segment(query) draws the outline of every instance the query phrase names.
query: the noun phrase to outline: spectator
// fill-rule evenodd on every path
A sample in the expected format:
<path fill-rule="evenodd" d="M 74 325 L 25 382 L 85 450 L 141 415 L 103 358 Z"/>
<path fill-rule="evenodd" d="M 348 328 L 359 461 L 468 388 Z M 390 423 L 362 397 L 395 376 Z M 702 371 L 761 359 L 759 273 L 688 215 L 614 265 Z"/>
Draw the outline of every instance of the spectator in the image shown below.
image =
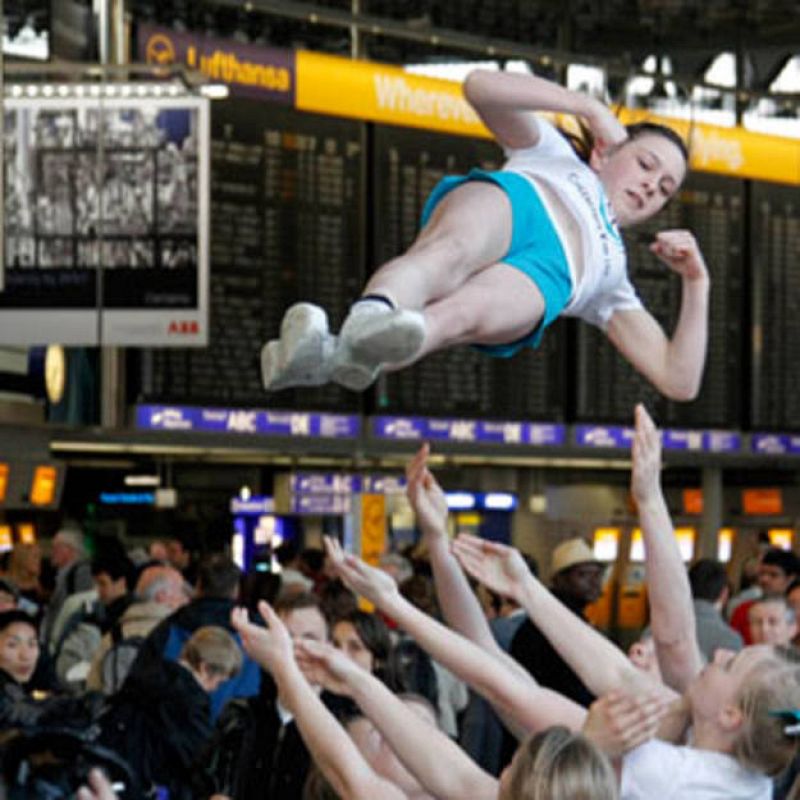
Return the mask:
<path fill-rule="evenodd" d="M 283 706 L 275 684 L 269 676 L 265 676 L 259 696 L 244 702 L 229 704 L 218 721 L 214 746 L 206 762 L 212 764 L 210 779 L 216 792 L 237 800 L 301 800 L 310 765 L 310 757 L 291 712 Z M 311 594 L 291 594 L 276 604 L 276 612 L 295 643 L 305 640 L 324 642 L 328 640 L 328 626 L 317 598 Z M 227 735 L 226 731 L 236 731 L 236 736 Z M 315 685 L 315 693 L 320 694 L 320 688 Z"/>
<path fill-rule="evenodd" d="M 18 605 L 23 602 L 27 611 L 39 619 L 44 615 L 45 605 L 45 594 L 40 581 L 42 566 L 42 560 L 41 549 L 37 543 L 17 544 L 11 552 L 5 577 L 15 585 L 19 592 Z"/>
<path fill-rule="evenodd" d="M 727 602 L 729 595 L 727 576 L 723 565 L 713 559 L 699 559 L 689 570 L 689 581 L 694 605 L 697 637 L 701 652 L 707 661 L 712 662 L 715 651 L 720 648 L 738 651 L 743 647 L 743 641 L 740 634 L 732 629 L 725 621 L 722 615 L 722 610 Z"/>
<path fill-rule="evenodd" d="M 162 619 L 189 602 L 190 598 L 187 585 L 179 572 L 172 567 L 155 565 L 146 568 L 140 575 L 136 585 L 133 601 L 103 637 L 91 663 L 87 683 L 89 689 L 111 694 L 120 688 L 144 639 Z"/>
<path fill-rule="evenodd" d="M 86 557 L 82 532 L 75 528 L 61 528 L 53 538 L 51 547 L 50 560 L 57 571 L 54 590 L 50 598 L 44 617 L 42 631 L 42 641 L 51 649 L 54 644 L 53 629 L 66 597 L 75 593 L 94 589 L 90 563 Z"/>
<path fill-rule="evenodd" d="M 198 576 L 198 568 L 197 563 L 193 555 L 193 543 L 190 537 L 186 535 L 180 534 L 171 537 L 167 540 L 166 547 L 167 557 L 170 564 L 181 573 L 189 584 L 194 587 Z"/>
<path fill-rule="evenodd" d="M 387 626 L 376 614 L 355 610 L 337 620 L 333 626 L 331 639 L 335 647 L 341 650 L 352 660 L 370 673 L 383 676 L 391 648 L 391 642 Z"/>
<path fill-rule="evenodd" d="M 770 547 L 763 555 L 758 567 L 757 578 L 761 596 L 784 594 L 794 579 L 800 576 L 800 561 L 792 552 Z M 739 604 L 731 618 L 731 626 L 741 634 L 745 644 L 752 644 L 748 621 L 749 617 L 749 608 L 755 601 L 749 600 Z"/>
<path fill-rule="evenodd" d="M 763 644 L 783 646 L 789 646 L 797 633 L 797 627 L 795 613 L 784 595 L 768 595 L 753 602 L 749 607 L 748 616 L 749 629 L 753 644 Z"/>
<path fill-rule="evenodd" d="M 281 568 L 281 593 L 300 587 L 297 591 L 307 592 L 313 590 L 314 582 L 302 572 L 302 562 L 298 545 L 296 541 L 291 540 L 283 543 L 274 551 Z"/>
<path fill-rule="evenodd" d="M 132 676 L 141 670 L 148 674 L 159 667 L 164 660 L 173 661 L 178 658 L 183 647 L 194 631 L 203 626 L 218 626 L 230 631 L 230 615 L 239 594 L 240 570 L 230 558 L 222 554 L 211 554 L 199 564 L 196 597 L 156 625 L 142 644 L 129 673 Z M 225 703 L 233 697 L 250 697 L 258 694 L 261 681 L 259 668 L 249 659 L 245 659 L 242 669 L 236 677 L 221 684 L 211 695 L 211 710 L 212 720 L 216 719 Z"/>
<path fill-rule="evenodd" d="M 211 734 L 209 694 L 238 673 L 242 665 L 242 652 L 229 631 L 215 626 L 204 626 L 196 629 L 183 646 L 176 661 L 164 661 L 151 671 L 140 671 L 128 679 L 121 690 L 110 698 L 101 722 L 100 743 L 124 756 L 144 784 L 167 788 L 169 800 L 193 800 L 192 784 L 195 761 Z"/>
<path fill-rule="evenodd" d="M 582 539 L 576 538 L 563 542 L 552 552 L 551 581 L 552 593 L 565 605 L 583 620 L 586 606 L 598 599 L 601 595 L 604 566 L 596 558 L 592 550 Z M 511 654 L 534 678 L 542 686 L 557 691 L 587 708 L 595 698 L 578 677 L 559 655 L 539 629 L 530 619 L 526 619 L 520 626 L 512 642 Z"/>

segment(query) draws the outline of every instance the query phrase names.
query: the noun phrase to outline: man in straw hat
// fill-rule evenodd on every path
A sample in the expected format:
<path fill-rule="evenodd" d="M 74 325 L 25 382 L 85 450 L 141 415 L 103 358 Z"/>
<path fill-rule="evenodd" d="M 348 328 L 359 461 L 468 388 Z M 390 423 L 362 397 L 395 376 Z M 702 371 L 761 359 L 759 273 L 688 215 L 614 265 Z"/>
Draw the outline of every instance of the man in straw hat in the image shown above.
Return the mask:
<path fill-rule="evenodd" d="M 551 584 L 553 593 L 576 614 L 582 617 L 585 607 L 600 598 L 605 566 L 598 561 L 591 548 L 580 538 L 573 538 L 563 542 L 553 551 L 551 565 Z M 512 642 L 511 655 L 528 670 L 540 684 L 555 690 L 588 707 L 595 698 L 553 648 L 535 625 L 528 619 L 521 625 Z"/>

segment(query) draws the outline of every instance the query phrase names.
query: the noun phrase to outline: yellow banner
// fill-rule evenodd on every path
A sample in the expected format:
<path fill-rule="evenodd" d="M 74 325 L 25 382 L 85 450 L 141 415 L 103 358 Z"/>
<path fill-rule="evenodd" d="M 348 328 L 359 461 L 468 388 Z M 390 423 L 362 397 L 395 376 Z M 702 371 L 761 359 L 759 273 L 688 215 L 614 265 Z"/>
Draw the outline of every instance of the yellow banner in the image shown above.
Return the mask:
<path fill-rule="evenodd" d="M 410 74 L 397 67 L 304 51 L 296 53 L 296 109 L 473 137 L 491 138 L 490 134 L 463 96 L 460 83 Z M 657 116 L 642 110 L 623 109 L 619 117 L 626 123 L 648 120 L 670 126 L 687 138 L 691 132 L 691 169 L 736 177 L 800 185 L 800 141 L 751 132 L 740 128 L 727 128 Z"/>
<path fill-rule="evenodd" d="M 296 109 L 469 136 L 488 137 L 488 132 L 463 96 L 460 83 L 410 74 L 397 67 L 347 59 L 306 51 L 296 53 Z"/>

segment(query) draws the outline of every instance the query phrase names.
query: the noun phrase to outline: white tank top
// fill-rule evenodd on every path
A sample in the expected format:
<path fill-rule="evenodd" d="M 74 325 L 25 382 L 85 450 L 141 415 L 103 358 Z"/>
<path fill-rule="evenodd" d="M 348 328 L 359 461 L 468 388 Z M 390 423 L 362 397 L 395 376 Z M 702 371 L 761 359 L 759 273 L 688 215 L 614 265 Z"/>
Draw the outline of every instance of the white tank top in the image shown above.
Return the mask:
<path fill-rule="evenodd" d="M 570 242 L 556 215 L 551 212 L 551 218 L 567 255 L 573 282 L 573 292 L 563 314 L 578 317 L 604 329 L 615 311 L 641 308 L 642 304 L 628 278 L 625 248 L 602 184 L 594 171 L 577 156 L 568 141 L 545 119 L 537 117 L 540 134 L 539 142 L 534 146 L 522 149 L 506 149 L 507 160 L 502 170 L 520 174 L 531 182 L 545 206 L 549 210 L 546 193 L 541 192 L 538 184 L 543 183 L 554 193 L 575 222 L 580 235 L 580 243 Z M 583 261 L 579 264 L 572 263 L 576 253 Z"/>

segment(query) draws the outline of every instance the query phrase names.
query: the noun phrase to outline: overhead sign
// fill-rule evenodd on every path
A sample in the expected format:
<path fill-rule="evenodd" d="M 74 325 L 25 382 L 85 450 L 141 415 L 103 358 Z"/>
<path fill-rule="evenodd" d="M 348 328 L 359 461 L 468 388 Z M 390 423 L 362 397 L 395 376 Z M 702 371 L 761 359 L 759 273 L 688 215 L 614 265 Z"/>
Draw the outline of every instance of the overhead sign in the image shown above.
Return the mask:
<path fill-rule="evenodd" d="M 554 423 L 432 418 L 428 417 L 408 417 L 380 416 L 373 419 L 373 433 L 377 438 L 397 440 L 424 440 L 472 443 L 492 443 L 520 445 L 558 446 L 566 443 L 566 426 Z"/>
<path fill-rule="evenodd" d="M 0 343 L 43 346 L 52 343 L 71 345 L 202 346 L 208 339 L 208 259 L 209 125 L 208 99 L 196 97 L 137 97 L 133 83 L 109 96 L 99 97 L 100 86 L 79 86 L 30 86 L 25 95 L 5 100 L 4 264 L 6 285 L 0 295 Z"/>
<path fill-rule="evenodd" d="M 257 435 L 325 438 L 354 438 L 360 433 L 360 418 L 356 415 L 350 415 L 289 411 L 273 411 L 253 409 L 223 409 L 186 406 L 140 405 L 136 407 L 136 427 L 143 430 L 217 432 Z"/>

